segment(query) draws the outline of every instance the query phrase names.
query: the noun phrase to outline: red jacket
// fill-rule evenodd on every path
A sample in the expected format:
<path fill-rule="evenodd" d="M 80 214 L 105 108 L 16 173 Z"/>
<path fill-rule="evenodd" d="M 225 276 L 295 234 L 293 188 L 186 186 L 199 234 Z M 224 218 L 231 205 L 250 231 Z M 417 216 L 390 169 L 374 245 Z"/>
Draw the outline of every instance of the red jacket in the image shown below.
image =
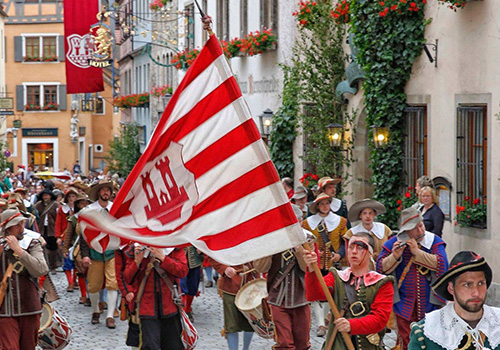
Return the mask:
<path fill-rule="evenodd" d="M 134 293 L 135 298 L 137 291 L 137 285 L 130 285 L 125 282 L 124 272 L 126 267 L 127 258 L 133 259 L 134 255 L 134 246 L 135 245 L 131 244 L 122 249 L 115 250 L 115 270 L 118 287 L 123 298 L 129 293 Z M 130 302 L 132 303 L 127 303 L 129 311 L 133 311 L 134 302 Z"/>
<path fill-rule="evenodd" d="M 152 268 L 145 285 L 144 292 L 140 301 L 139 317 L 158 318 L 175 314 L 178 310 L 173 301 L 170 290 L 158 273 Z M 167 272 L 168 276 L 173 283 L 178 285 L 178 279 L 187 276 L 189 270 L 185 253 L 183 249 L 174 249 L 164 260 L 159 266 Z M 127 257 L 126 266 L 123 272 L 125 283 L 134 286 L 138 292 L 142 279 L 145 277 L 145 272 L 150 259 L 144 259 L 138 268 L 133 258 Z"/>
<path fill-rule="evenodd" d="M 376 333 L 382 330 L 387 323 L 392 309 L 394 292 L 393 285 L 389 279 L 378 290 L 374 300 L 370 307 L 371 310 L 368 315 L 358 318 L 352 318 L 348 319 L 351 326 L 351 335 L 366 334 Z M 305 276 L 306 286 L 306 297 L 308 301 L 322 300 L 326 300 L 326 297 L 316 276 L 313 272 L 308 271 Z M 331 271 L 325 276 L 323 277 L 326 284 L 333 294 L 335 289 L 335 279 Z"/>
<path fill-rule="evenodd" d="M 72 214 L 73 216 L 73 211 L 68 208 L 67 205 L 63 205 L 65 206 L 61 206 L 57 209 L 57 213 L 55 225 L 55 230 L 54 234 L 56 238 L 60 238 L 64 241 L 64 234 L 66 229 L 68 225 L 68 219 Z M 65 213 L 64 210 L 68 210 Z"/>

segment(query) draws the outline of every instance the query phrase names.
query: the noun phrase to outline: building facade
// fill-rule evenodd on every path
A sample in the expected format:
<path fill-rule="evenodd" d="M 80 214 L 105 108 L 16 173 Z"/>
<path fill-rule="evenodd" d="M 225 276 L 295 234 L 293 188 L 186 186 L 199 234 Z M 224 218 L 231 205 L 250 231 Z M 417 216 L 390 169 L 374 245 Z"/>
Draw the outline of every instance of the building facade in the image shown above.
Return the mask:
<path fill-rule="evenodd" d="M 63 11 L 63 1 L 22 1 L 12 0 L 5 3 L 5 11 L 8 15 L 5 25 L 5 40 L 7 52 L 6 63 L 6 80 L 7 94 L 14 96 L 15 115 L 7 117 L 7 148 L 11 155 L 10 160 L 16 165 L 30 166 L 38 170 L 61 171 L 65 169 L 71 170 L 75 161 L 79 160 L 85 174 L 91 169 L 103 169 L 109 142 L 115 134 L 118 116 L 113 113 L 112 102 L 112 91 L 109 79 L 105 79 L 106 90 L 98 94 L 76 96 L 72 97 L 66 93 Z M 95 108 L 82 107 L 81 100 L 95 102 Z"/>
<path fill-rule="evenodd" d="M 494 136 L 500 132 L 500 87 L 497 82 L 500 72 L 496 57 L 500 52 L 497 24 L 499 20 L 500 3 L 493 1 L 469 1 L 465 7 L 455 12 L 435 1 L 428 1 L 424 15 L 432 20 L 426 28 L 425 35 L 431 57 L 436 58 L 432 44 L 437 46 L 437 62 L 431 62 L 424 52 L 414 63 L 410 80 L 406 87 L 407 107 L 405 114 L 404 178 L 406 186 L 414 186 L 417 178 L 425 174 L 434 179 L 439 197 L 439 205 L 446 217 L 443 232 L 443 238 L 447 244 L 447 253 L 450 258 L 459 250 L 472 250 L 486 257 L 493 269 L 500 266 L 500 257 L 495 250 L 500 237 L 495 229 L 500 223 L 500 211 L 497 205 L 500 201 L 500 139 Z M 358 110 L 355 154 L 357 161 L 352 169 L 352 181 L 347 192 L 353 193 L 347 199 L 348 203 L 370 196 L 373 190 L 368 182 L 370 176 L 366 118 L 362 92 L 349 95 L 348 110 Z M 457 208 L 464 207 L 467 202 L 486 206 L 486 218 L 463 228 L 457 220 Z M 500 300 L 499 284 L 500 280 L 497 275 L 490 297 L 498 304 Z"/>

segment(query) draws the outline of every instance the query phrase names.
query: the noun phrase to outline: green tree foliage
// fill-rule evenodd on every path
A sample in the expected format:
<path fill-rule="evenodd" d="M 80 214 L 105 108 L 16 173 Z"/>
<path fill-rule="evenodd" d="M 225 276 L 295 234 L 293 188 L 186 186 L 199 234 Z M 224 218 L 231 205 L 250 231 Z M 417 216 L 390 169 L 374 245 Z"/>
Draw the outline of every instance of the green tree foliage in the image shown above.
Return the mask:
<path fill-rule="evenodd" d="M 122 127 L 120 136 L 113 139 L 109 144 L 110 148 L 109 151 L 109 155 L 106 159 L 110 172 L 117 173 L 126 178 L 129 174 L 139 158 L 141 154 L 138 136 L 138 127 L 134 124 L 124 124 Z"/>

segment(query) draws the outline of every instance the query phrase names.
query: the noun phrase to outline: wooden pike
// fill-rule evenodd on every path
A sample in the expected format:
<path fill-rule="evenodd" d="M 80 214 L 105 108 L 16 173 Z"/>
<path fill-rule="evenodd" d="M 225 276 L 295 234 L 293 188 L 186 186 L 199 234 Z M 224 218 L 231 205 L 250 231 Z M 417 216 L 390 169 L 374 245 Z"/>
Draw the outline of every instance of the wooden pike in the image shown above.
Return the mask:
<path fill-rule="evenodd" d="M 212 21 L 210 16 L 207 16 L 199 4 L 197 0 L 194 1 L 200 13 L 201 18 L 204 25 L 203 28 L 205 30 L 208 32 L 209 36 L 211 36 L 215 33 L 212 30 L 211 25 Z"/>
<path fill-rule="evenodd" d="M 326 297 L 332 312 L 333 318 L 332 323 L 336 319 L 340 318 L 341 316 L 339 311 L 327 286 L 324 280 L 320 270 L 316 262 L 315 262 L 312 267 Z M 340 332 L 348 349 L 351 350 L 355 349 L 350 336 L 348 332 Z M 308 243 L 303 244 L 304 249 L 311 251 L 310 247 Z M 331 350 L 329 347 L 325 350 Z M 332 337 L 334 333 L 336 336 L 336 332 L 333 332 Z M 333 346 L 333 341 L 331 343 Z"/>

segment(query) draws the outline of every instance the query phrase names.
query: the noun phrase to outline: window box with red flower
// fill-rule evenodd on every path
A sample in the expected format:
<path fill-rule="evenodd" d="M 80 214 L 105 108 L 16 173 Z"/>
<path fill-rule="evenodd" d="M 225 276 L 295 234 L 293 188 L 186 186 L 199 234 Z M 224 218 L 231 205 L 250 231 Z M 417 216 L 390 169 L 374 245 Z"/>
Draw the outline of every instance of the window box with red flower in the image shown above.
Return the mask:
<path fill-rule="evenodd" d="M 23 59 L 24 62 L 40 62 L 41 60 L 41 58 L 37 56 L 24 56 Z"/>
<path fill-rule="evenodd" d="M 42 58 L 41 56 L 41 61 L 44 62 L 56 62 L 58 60 L 57 56 L 43 56 Z"/>
<path fill-rule="evenodd" d="M 277 45 L 276 41 L 276 37 L 271 29 L 265 29 L 262 31 L 251 32 L 245 36 L 242 40 L 242 45 L 240 49 L 240 52 L 248 56 L 253 56 L 262 53 L 266 51 L 275 50 Z"/>
<path fill-rule="evenodd" d="M 151 2 L 149 6 L 151 10 L 155 11 L 159 11 L 160 10 L 164 7 L 165 7 L 167 3 L 173 1 L 171 0 L 155 0 Z"/>
<path fill-rule="evenodd" d="M 476 228 L 485 229 L 487 225 L 487 206 L 486 201 L 479 198 L 473 199 L 466 197 L 462 205 L 456 205 L 456 215 L 455 219 L 456 221 L 455 225 L 459 225 L 461 227 L 471 227 Z"/>
<path fill-rule="evenodd" d="M 446 5 L 451 9 L 455 11 L 459 8 L 464 8 L 468 0 L 438 0 L 439 3 L 442 3 Z"/>
<path fill-rule="evenodd" d="M 48 110 L 59 110 L 59 104 L 53 103 L 54 102 L 50 102 L 46 104 L 45 104 L 43 108 L 43 110 L 47 111 Z"/>
<path fill-rule="evenodd" d="M 191 49 L 186 49 L 184 50 L 179 52 L 175 54 L 172 58 L 170 63 L 175 66 L 176 69 L 185 69 L 189 68 L 201 51 L 198 49 L 189 50 Z"/>
<path fill-rule="evenodd" d="M 156 87 L 153 87 L 151 91 L 150 90 L 150 95 L 154 97 L 162 97 L 168 94 L 172 94 L 173 90 L 173 88 L 168 84 L 165 85 Z"/>
<path fill-rule="evenodd" d="M 25 105 L 25 110 L 28 111 L 40 111 L 42 109 L 40 105 L 36 104 L 29 104 Z"/>
<path fill-rule="evenodd" d="M 149 105 L 150 94 L 147 91 L 146 93 L 126 95 L 127 96 L 122 96 L 118 97 L 113 100 L 113 105 L 120 108 L 124 109 L 136 107 L 144 107 Z"/>

